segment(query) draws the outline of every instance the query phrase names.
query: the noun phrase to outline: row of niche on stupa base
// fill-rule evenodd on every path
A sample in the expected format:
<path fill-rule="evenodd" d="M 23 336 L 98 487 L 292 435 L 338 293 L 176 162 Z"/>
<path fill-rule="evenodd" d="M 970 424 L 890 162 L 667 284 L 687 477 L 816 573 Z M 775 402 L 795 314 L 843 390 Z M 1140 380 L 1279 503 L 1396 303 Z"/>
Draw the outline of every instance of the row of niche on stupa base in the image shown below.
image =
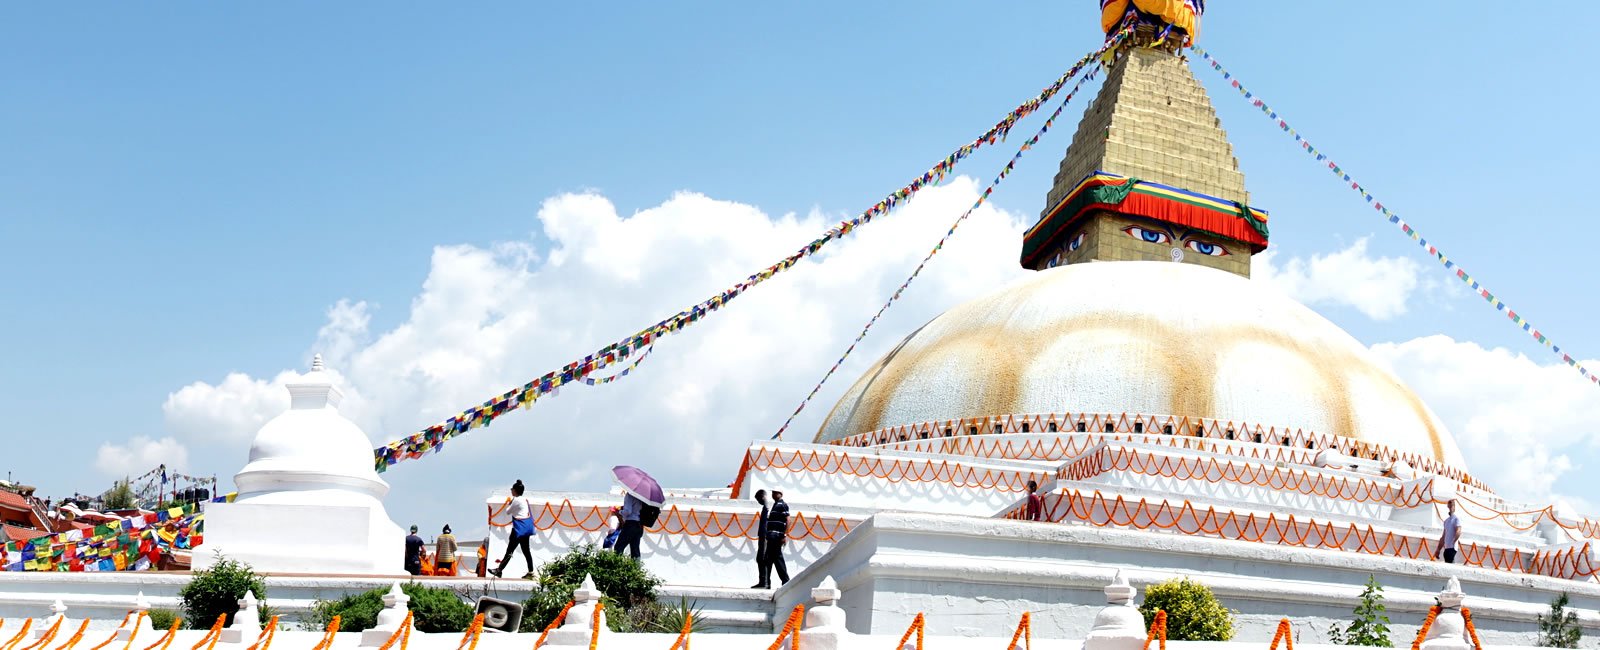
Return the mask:
<path fill-rule="evenodd" d="M 313 360 L 311 371 L 286 387 L 291 397 L 290 409 L 265 424 L 254 438 L 247 465 L 233 478 L 239 494 L 232 503 L 211 503 L 206 510 L 206 542 L 194 552 L 194 569 L 206 569 L 223 557 L 248 563 L 258 572 L 271 574 L 404 575 L 404 531 L 389 518 L 382 500 L 390 488 L 373 470 L 371 442 L 360 428 L 337 411 L 343 396 L 318 354 Z"/>
<path fill-rule="evenodd" d="M 394 582 L 372 629 L 339 633 L 323 646 L 323 631 L 290 629 L 280 618 L 280 630 L 266 630 L 257 608 L 260 603 L 251 594 L 238 601 L 238 615 L 213 638 L 207 629 L 165 631 L 152 629 L 148 616 L 149 604 L 140 597 L 128 603 L 130 616 L 120 623 L 87 626 L 72 618 L 70 608 L 57 600 L 40 619 L 16 618 L 0 621 L 0 636 L 39 645 L 60 641 L 71 646 L 75 630 L 92 628 L 106 642 L 156 644 L 165 647 L 265 647 L 266 643 L 335 648 L 400 647 L 430 650 L 472 645 L 490 650 L 524 648 L 536 637 L 547 648 L 609 648 L 664 647 L 677 639 L 673 634 L 611 633 L 607 624 L 607 612 L 599 605 L 604 595 L 587 576 L 561 621 L 543 632 L 514 634 L 448 632 L 425 634 L 409 623 L 409 599 Z M 997 647 L 1022 633 L 1023 611 L 1010 612 L 1015 621 L 1012 632 L 984 635 L 963 633 L 960 620 L 949 621 L 937 611 L 926 613 L 922 635 L 894 632 L 866 634 L 855 632 L 858 610 L 846 603 L 846 593 L 831 576 L 822 577 L 815 588 L 793 592 L 805 609 L 789 608 L 786 612 L 804 612 L 797 621 L 775 616 L 770 634 L 798 635 L 797 647 L 808 650 L 867 650 L 884 647 L 898 637 L 922 638 L 922 648 Z M 1119 570 L 1098 591 L 1097 605 L 1075 609 L 1083 634 L 1064 638 L 1050 633 L 1060 611 L 1027 611 L 1029 647 L 1093 650 L 1133 650 L 1143 647 L 1149 632 L 1136 605 L 1137 590 Z M 1427 625 L 1422 647 L 1428 650 L 1470 650 L 1473 640 L 1462 611 L 1467 602 L 1459 583 L 1452 578 L 1441 592 L 1431 596 L 1440 609 L 1430 624 L 1420 615 L 1415 625 L 1400 619 L 1390 630 L 1396 639 L 1416 635 L 1420 626 Z M 752 635 L 700 632 L 689 637 L 694 647 L 706 650 L 751 648 Z M 1268 638 L 1241 632 L 1233 642 L 1205 643 L 1206 648 L 1257 647 Z M 1295 633 L 1316 632 L 1315 624 L 1299 620 Z M 1508 647 L 1532 644 L 1532 633 L 1524 633 L 1520 643 L 1496 644 Z M 1300 644 L 1317 641 L 1301 637 Z"/>

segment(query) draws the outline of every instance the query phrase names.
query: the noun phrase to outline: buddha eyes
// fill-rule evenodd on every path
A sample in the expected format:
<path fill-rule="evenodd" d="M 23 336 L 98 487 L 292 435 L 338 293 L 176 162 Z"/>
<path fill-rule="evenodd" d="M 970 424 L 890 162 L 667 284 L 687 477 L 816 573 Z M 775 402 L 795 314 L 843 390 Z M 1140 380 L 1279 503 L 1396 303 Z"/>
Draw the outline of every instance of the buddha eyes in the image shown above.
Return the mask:
<path fill-rule="evenodd" d="M 1078 250 L 1084 242 L 1086 238 L 1086 233 L 1079 233 L 1071 240 L 1067 246 L 1067 251 L 1072 252 Z"/>
<path fill-rule="evenodd" d="M 1164 232 L 1143 228 L 1139 226 L 1128 226 L 1122 230 L 1127 234 L 1148 243 L 1159 244 L 1167 243 L 1171 240 L 1171 236 Z"/>
<path fill-rule="evenodd" d="M 1187 248 L 1203 255 L 1212 256 L 1225 256 L 1230 255 L 1229 251 L 1223 246 L 1218 244 L 1197 240 L 1190 240 L 1185 243 Z"/>

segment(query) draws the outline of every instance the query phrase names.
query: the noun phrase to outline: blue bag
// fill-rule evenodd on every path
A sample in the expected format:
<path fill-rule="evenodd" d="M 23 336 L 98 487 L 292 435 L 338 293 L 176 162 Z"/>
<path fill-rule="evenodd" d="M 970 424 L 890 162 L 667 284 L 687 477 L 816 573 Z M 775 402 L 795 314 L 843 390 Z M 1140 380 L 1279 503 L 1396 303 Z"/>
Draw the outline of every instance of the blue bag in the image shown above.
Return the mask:
<path fill-rule="evenodd" d="M 613 530 L 608 533 L 604 539 L 603 546 L 604 549 L 612 549 L 620 535 L 620 530 Z"/>
<path fill-rule="evenodd" d="M 526 519 L 515 519 L 512 523 L 512 533 L 513 537 L 530 537 L 534 535 L 535 531 L 532 518 Z"/>

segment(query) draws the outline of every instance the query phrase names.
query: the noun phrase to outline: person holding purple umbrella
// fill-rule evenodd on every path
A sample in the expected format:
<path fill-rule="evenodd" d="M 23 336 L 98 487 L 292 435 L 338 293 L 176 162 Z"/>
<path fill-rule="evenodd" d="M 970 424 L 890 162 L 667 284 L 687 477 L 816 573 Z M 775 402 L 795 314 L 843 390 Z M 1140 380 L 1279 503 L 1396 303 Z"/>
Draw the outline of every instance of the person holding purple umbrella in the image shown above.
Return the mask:
<path fill-rule="evenodd" d="M 657 481 L 640 469 L 630 466 L 617 466 L 612 469 L 614 477 L 622 487 L 625 495 L 622 506 L 617 516 L 621 521 L 621 531 L 612 549 L 619 554 L 627 553 L 636 560 L 640 557 L 640 544 L 646 527 L 655 525 L 665 498 L 664 493 Z"/>

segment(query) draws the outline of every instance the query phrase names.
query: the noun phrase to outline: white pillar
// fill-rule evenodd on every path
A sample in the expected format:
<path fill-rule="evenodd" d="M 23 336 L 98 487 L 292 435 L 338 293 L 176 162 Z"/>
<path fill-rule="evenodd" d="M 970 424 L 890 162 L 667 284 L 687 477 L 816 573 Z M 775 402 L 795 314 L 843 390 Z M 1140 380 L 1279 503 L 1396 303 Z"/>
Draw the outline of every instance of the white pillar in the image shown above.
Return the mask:
<path fill-rule="evenodd" d="M 562 626 L 551 632 L 547 645 L 559 647 L 577 647 L 588 648 L 594 631 L 596 608 L 604 594 L 596 588 L 591 576 L 587 575 L 582 584 L 574 593 L 574 604 L 568 611 Z M 598 633 L 602 640 L 600 645 L 605 646 L 604 639 L 610 634 L 606 624 L 606 615 L 601 609 L 598 613 Z"/>
<path fill-rule="evenodd" d="M 1457 578 L 1452 577 L 1443 591 L 1437 597 L 1441 608 L 1421 646 L 1425 650 L 1473 650 L 1471 643 L 1465 636 L 1465 624 L 1459 608 L 1464 597 Z"/>
<path fill-rule="evenodd" d="M 251 592 L 247 590 L 245 597 L 237 601 L 239 609 L 235 616 L 232 624 L 221 631 L 220 642 L 225 643 L 252 643 L 261 634 L 261 624 L 258 611 L 259 603 Z"/>
<path fill-rule="evenodd" d="M 837 582 L 830 576 L 825 577 L 817 587 L 811 590 L 811 594 L 814 604 L 807 612 L 802 626 L 801 645 L 802 650 L 836 650 L 843 645 L 841 638 L 849 634 L 846 628 L 846 614 L 836 604 L 842 593 L 837 587 Z"/>
<path fill-rule="evenodd" d="M 1147 632 L 1142 614 L 1132 603 L 1136 592 L 1119 568 L 1110 584 L 1105 587 L 1107 606 L 1098 612 L 1084 644 L 1084 650 L 1136 650 L 1142 647 L 1147 637 Z"/>
<path fill-rule="evenodd" d="M 408 612 L 409 597 L 403 593 L 400 582 L 394 582 L 390 590 L 383 598 L 384 608 L 378 615 L 374 628 L 362 632 L 360 647 L 380 647 L 399 630 L 404 623 Z"/>

